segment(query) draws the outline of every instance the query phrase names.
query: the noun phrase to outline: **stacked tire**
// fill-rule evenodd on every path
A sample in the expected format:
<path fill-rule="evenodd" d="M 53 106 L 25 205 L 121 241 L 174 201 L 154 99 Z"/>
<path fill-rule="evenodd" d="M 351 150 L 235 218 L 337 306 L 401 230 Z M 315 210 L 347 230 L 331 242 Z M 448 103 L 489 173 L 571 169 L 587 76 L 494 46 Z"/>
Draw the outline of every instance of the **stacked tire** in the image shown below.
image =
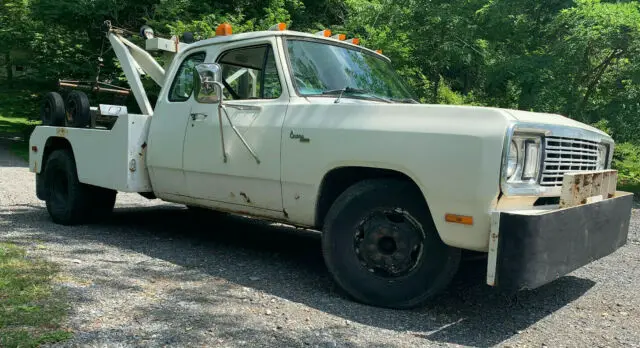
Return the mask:
<path fill-rule="evenodd" d="M 84 92 L 78 91 L 71 91 L 68 95 L 65 101 L 60 93 L 54 92 L 50 92 L 45 95 L 41 107 L 41 117 L 43 125 L 48 126 L 83 128 L 89 127 L 91 123 L 91 117 L 90 106 L 88 97 Z"/>

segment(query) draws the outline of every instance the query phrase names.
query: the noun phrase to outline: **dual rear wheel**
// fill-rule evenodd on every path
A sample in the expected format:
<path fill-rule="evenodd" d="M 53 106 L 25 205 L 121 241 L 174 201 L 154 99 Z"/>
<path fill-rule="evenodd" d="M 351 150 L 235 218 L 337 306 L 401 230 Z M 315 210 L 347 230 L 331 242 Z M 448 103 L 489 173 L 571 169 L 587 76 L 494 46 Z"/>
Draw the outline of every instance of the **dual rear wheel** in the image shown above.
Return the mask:
<path fill-rule="evenodd" d="M 46 206 L 52 220 L 56 223 L 64 225 L 70 225 L 101 220 L 110 214 L 114 208 L 117 191 L 80 183 L 77 176 L 75 161 L 70 150 L 54 150 L 47 159 L 43 174 Z"/>

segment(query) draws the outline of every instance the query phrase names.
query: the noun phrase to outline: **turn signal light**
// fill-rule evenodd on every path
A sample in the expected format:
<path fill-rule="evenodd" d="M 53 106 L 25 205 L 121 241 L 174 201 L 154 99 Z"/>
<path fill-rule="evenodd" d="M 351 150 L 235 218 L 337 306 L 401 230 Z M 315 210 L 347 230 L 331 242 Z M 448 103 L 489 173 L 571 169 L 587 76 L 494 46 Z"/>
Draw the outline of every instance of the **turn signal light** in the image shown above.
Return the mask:
<path fill-rule="evenodd" d="M 225 36 L 232 35 L 232 26 L 228 23 L 221 23 L 216 29 L 216 36 Z"/>
<path fill-rule="evenodd" d="M 445 220 L 446 222 L 463 224 L 464 225 L 473 225 L 473 217 L 469 216 L 464 216 L 452 214 L 446 214 L 445 216 Z"/>

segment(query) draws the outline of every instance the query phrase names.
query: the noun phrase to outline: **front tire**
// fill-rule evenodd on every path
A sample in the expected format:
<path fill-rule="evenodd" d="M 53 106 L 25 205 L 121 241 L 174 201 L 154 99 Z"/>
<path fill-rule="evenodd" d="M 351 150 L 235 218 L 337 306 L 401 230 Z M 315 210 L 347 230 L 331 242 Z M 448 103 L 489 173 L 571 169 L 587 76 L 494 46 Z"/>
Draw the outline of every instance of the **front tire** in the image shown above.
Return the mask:
<path fill-rule="evenodd" d="M 357 301 L 374 306 L 401 309 L 407 309 L 421 306 L 445 288 L 451 281 L 459 266 L 461 250 L 445 245 L 439 237 L 424 198 L 411 182 L 385 179 L 362 181 L 352 186 L 340 195 L 327 214 L 323 230 L 322 245 L 325 262 L 334 279 L 343 290 Z"/>

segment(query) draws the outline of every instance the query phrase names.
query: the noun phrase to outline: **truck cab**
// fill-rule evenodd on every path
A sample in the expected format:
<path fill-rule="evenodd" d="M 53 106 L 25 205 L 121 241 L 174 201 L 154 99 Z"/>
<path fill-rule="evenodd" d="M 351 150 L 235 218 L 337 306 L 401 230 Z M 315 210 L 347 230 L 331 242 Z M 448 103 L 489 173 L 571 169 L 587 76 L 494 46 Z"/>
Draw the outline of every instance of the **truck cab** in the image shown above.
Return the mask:
<path fill-rule="evenodd" d="M 419 104 L 385 55 L 324 31 L 314 34 L 287 30 L 281 24 L 268 31 L 234 34 L 225 23 L 214 38 L 187 44 L 147 39 L 147 50 L 163 47 L 172 57 L 164 69 L 149 54 L 127 40 L 112 27 L 106 33 L 122 65 L 142 113 L 130 114 L 124 106 L 104 105 L 70 113 L 54 94 L 46 102 L 54 120 L 36 128 L 30 139 L 30 168 L 36 175 L 36 191 L 56 223 L 71 225 L 111 213 L 117 192 L 133 192 L 190 207 L 242 214 L 322 231 L 322 250 L 329 271 L 343 291 L 358 301 L 383 307 L 410 308 L 423 304 L 448 285 L 457 270 L 463 249 L 487 254 L 487 285 L 513 289 L 536 288 L 614 251 L 626 243 L 632 195 L 616 190 L 616 171 L 610 169 L 614 143 L 609 134 L 562 116 L 486 107 Z M 141 70 L 162 86 L 157 102 L 152 108 L 140 81 Z M 114 121 L 106 127 L 95 127 L 95 118 L 110 117 Z M 82 112 L 94 121 L 77 123 Z"/>

